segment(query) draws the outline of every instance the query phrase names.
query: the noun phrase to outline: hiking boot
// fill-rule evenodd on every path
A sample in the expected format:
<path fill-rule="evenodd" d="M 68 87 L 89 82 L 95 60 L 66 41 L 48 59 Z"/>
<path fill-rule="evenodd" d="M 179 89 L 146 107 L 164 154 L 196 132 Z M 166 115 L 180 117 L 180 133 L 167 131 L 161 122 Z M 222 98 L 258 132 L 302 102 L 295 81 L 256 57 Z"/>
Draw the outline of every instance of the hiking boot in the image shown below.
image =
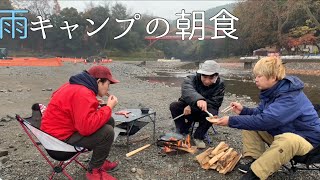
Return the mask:
<path fill-rule="evenodd" d="M 240 180 L 259 180 L 260 178 L 256 176 L 252 170 L 250 169 L 246 174 L 242 176 Z"/>
<path fill-rule="evenodd" d="M 202 149 L 206 148 L 206 146 L 203 140 L 198 139 L 194 139 L 195 145 L 196 145 L 198 149 Z"/>
<path fill-rule="evenodd" d="M 90 173 L 89 170 L 86 174 L 86 176 L 87 180 L 117 180 L 117 179 L 110 175 L 106 172 L 100 168 L 95 168 L 97 169 L 92 169 Z"/>
<path fill-rule="evenodd" d="M 114 161 L 115 162 L 111 162 L 107 160 L 105 160 L 104 164 L 103 164 L 101 169 L 102 169 L 108 172 L 113 172 L 119 169 L 118 167 L 119 163 L 120 162 Z"/>
<path fill-rule="evenodd" d="M 238 170 L 243 173 L 248 173 L 248 171 L 250 170 L 251 164 L 256 160 L 251 157 L 245 157 L 238 166 Z"/>

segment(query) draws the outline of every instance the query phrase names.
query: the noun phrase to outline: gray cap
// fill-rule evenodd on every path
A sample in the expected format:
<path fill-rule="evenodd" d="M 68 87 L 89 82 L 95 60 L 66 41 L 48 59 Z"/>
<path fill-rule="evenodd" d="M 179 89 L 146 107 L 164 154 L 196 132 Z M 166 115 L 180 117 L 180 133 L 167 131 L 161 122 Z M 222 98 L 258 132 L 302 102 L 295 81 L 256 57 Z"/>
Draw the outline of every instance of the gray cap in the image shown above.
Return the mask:
<path fill-rule="evenodd" d="M 198 71 L 197 72 L 197 73 L 207 75 L 212 75 L 216 73 L 220 73 L 221 71 L 220 65 L 215 61 L 213 60 L 208 60 L 204 62 L 205 63 L 200 64 L 200 67 Z"/>

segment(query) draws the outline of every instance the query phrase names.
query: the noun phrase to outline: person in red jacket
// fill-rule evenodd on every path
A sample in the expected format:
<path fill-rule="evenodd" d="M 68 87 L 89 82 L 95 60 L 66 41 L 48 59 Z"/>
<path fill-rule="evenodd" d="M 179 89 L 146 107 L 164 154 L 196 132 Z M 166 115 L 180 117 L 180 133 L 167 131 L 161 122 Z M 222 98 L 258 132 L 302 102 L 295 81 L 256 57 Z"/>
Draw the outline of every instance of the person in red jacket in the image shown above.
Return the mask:
<path fill-rule="evenodd" d="M 108 174 L 107 171 L 114 170 L 119 163 L 106 160 L 109 154 L 110 149 L 114 139 L 114 120 L 111 116 L 112 110 L 118 103 L 117 97 L 113 95 L 109 95 L 106 106 L 100 107 L 97 97 L 98 96 L 102 97 L 108 95 L 109 85 L 120 82 L 113 77 L 110 70 L 104 66 L 94 66 L 88 70 L 70 77 L 69 82 L 62 85 L 59 89 L 54 92 L 46 110 L 43 115 L 40 129 L 49 134 L 69 144 L 77 146 L 84 147 L 93 151 L 86 176 L 88 180 L 102 179 L 105 180 L 113 180 L 115 178 Z"/>

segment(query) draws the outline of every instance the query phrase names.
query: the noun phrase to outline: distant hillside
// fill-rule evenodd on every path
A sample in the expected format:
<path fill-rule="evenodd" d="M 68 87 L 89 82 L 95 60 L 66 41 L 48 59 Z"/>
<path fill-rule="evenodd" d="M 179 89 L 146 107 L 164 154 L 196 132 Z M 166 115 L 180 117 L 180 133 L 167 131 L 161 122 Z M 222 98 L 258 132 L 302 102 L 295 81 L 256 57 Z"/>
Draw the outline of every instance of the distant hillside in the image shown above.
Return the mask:
<path fill-rule="evenodd" d="M 214 16 L 220 11 L 224 8 L 230 12 L 231 14 L 233 11 L 233 10 L 237 4 L 238 3 L 231 3 L 229 4 L 220 6 L 212 8 L 209 9 L 205 11 L 205 19 L 206 17 L 205 22 L 206 24 L 210 23 L 209 19 Z"/>

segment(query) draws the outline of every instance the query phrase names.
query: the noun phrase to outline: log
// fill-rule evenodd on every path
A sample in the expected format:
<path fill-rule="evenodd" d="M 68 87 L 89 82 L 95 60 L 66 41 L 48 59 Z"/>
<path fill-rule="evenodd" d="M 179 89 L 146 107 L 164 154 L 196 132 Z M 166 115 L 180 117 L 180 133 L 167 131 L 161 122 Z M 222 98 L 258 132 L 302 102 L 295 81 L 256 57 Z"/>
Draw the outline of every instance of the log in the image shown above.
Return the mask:
<path fill-rule="evenodd" d="M 221 142 L 220 142 L 216 148 L 211 152 L 212 155 L 216 155 L 219 153 L 217 153 L 221 147 L 224 147 L 222 146 L 226 145 L 224 141 L 223 141 Z"/>
<path fill-rule="evenodd" d="M 209 162 L 210 158 L 211 157 L 206 156 L 202 161 L 201 164 L 205 164 Z"/>
<path fill-rule="evenodd" d="M 144 146 L 130 152 L 126 154 L 126 157 L 129 157 L 147 148 L 152 145 L 150 144 L 148 144 Z"/>
<path fill-rule="evenodd" d="M 219 164 L 223 167 L 226 167 L 222 164 L 225 164 L 226 159 L 227 159 L 233 150 L 233 148 L 229 148 L 224 155 L 220 158 L 219 157 L 218 164 Z"/>
<path fill-rule="evenodd" d="M 226 146 L 218 150 L 217 154 L 221 154 L 219 153 L 226 151 L 229 147 L 230 146 Z"/>
<path fill-rule="evenodd" d="M 219 161 L 220 164 L 224 167 L 225 167 L 234 159 L 238 156 L 238 153 L 236 151 L 232 151 L 228 157 L 223 161 Z"/>
<path fill-rule="evenodd" d="M 218 166 L 218 164 L 214 164 L 210 166 L 210 169 L 216 169 Z"/>
<path fill-rule="evenodd" d="M 242 155 L 243 154 L 238 154 L 238 156 L 236 157 L 234 161 L 231 162 L 233 162 L 229 170 L 227 171 L 230 172 L 231 172 L 239 161 L 241 159 Z"/>
<path fill-rule="evenodd" d="M 210 167 L 209 163 L 207 163 L 200 166 L 202 167 L 202 168 L 206 170 L 208 170 Z"/>
<path fill-rule="evenodd" d="M 214 148 L 208 148 L 207 150 L 203 152 L 196 156 L 196 159 L 201 165 L 203 160 L 207 155 L 208 157 L 208 155 L 212 150 Z"/>
<path fill-rule="evenodd" d="M 226 174 L 227 172 L 231 172 L 240 159 L 242 155 L 240 154 L 230 162 L 225 168 L 220 170 L 219 173 Z"/>
<path fill-rule="evenodd" d="M 225 159 L 230 155 L 233 150 L 233 148 L 229 148 L 226 152 L 219 160 L 223 161 L 227 160 Z"/>
<path fill-rule="evenodd" d="M 210 160 L 209 159 L 209 164 L 212 165 L 218 161 L 225 153 L 226 152 L 221 152 L 221 153 L 215 156 Z"/>
<path fill-rule="evenodd" d="M 191 146 L 191 148 L 179 147 L 174 147 L 174 149 L 177 149 L 188 152 L 188 153 L 195 154 L 197 151 L 197 147 L 195 146 Z"/>

